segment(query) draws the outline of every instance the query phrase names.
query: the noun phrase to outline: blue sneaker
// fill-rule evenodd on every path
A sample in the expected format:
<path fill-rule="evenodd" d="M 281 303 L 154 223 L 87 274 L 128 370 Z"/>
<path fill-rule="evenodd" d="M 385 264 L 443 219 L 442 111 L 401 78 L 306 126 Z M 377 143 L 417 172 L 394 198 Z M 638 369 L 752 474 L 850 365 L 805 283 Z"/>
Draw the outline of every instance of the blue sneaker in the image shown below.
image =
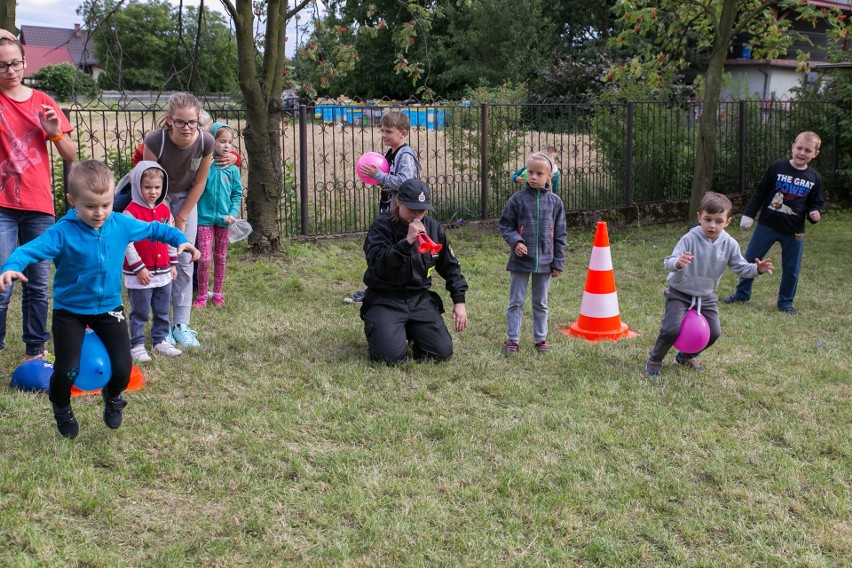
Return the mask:
<path fill-rule="evenodd" d="M 652 377 L 658 377 L 661 375 L 662 361 L 656 361 L 650 358 L 646 362 L 645 368 L 644 370 L 647 376 Z"/>
<path fill-rule="evenodd" d="M 357 291 L 350 296 L 344 298 L 343 301 L 345 303 L 351 303 L 355 304 L 362 303 L 364 298 L 364 291 Z"/>
<path fill-rule="evenodd" d="M 197 348 L 201 346 L 196 337 L 197 332 L 189 328 L 187 324 L 179 324 L 173 328 L 171 335 L 173 343 L 178 346 L 186 348 Z"/>

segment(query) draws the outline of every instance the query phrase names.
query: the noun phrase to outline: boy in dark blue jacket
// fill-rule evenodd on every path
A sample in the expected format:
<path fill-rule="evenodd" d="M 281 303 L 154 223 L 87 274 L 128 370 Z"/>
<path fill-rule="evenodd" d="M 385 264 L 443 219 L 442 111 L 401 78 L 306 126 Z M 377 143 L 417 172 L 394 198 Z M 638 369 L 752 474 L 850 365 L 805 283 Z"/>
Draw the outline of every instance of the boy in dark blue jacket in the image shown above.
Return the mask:
<path fill-rule="evenodd" d="M 533 332 L 536 352 L 545 352 L 549 349 L 546 339 L 548 331 L 548 311 L 547 298 L 550 279 L 559 276 L 564 268 L 564 253 L 567 240 L 566 223 L 563 202 L 549 188 L 553 170 L 552 160 L 545 153 L 535 152 L 528 157 L 526 165 L 527 180 L 524 188 L 511 196 L 506 205 L 499 221 L 502 236 L 511 247 L 511 251 L 507 269 L 511 273 L 509 303 L 507 311 L 507 331 L 508 339 L 503 349 L 506 354 L 515 354 L 518 349 L 521 321 L 528 283 L 532 279 L 532 292 Z"/>
<path fill-rule="evenodd" d="M 68 201 L 74 208 L 41 236 L 16 249 L 0 269 L 0 292 L 14 280 L 27 281 L 22 271 L 30 264 L 50 258 L 54 263 L 52 334 L 54 338 L 55 360 L 49 393 L 58 430 L 63 437 L 75 438 L 80 430 L 70 405 L 71 388 L 79 372 L 81 350 L 86 326 L 90 327 L 102 341 L 110 357 L 112 376 L 101 392 L 105 403 L 103 418 L 108 427 L 115 429 L 121 425 L 123 408 L 128 404 L 120 395 L 128 385 L 131 369 L 130 347 L 127 325 L 121 300 L 124 254 L 128 243 L 145 239 L 169 243 L 179 252 L 187 251 L 197 260 L 199 253 L 176 228 L 160 223 L 146 223 L 121 214 L 112 215 L 115 186 L 113 173 L 102 163 L 94 159 L 73 164 L 68 177 Z"/>

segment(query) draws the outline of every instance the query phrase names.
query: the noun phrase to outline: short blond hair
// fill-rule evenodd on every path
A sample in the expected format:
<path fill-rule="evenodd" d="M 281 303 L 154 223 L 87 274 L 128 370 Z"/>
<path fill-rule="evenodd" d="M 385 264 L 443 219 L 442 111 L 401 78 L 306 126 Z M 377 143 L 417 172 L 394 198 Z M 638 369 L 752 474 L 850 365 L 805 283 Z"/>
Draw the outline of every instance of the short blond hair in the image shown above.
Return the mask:
<path fill-rule="evenodd" d="M 104 163 L 97 160 L 89 159 L 91 160 L 76 161 L 72 164 L 67 178 L 68 193 L 75 198 L 80 197 L 83 191 L 88 191 L 93 194 L 98 195 L 104 195 L 114 190 L 115 185 L 114 174 Z"/>
<path fill-rule="evenodd" d="M 156 178 L 161 180 L 165 180 L 165 172 L 161 168 L 155 167 L 151 167 L 144 170 L 141 174 L 140 179 L 142 180 Z"/>
<path fill-rule="evenodd" d="M 381 117 L 379 123 L 380 127 L 393 128 L 406 133 L 410 131 L 410 118 L 403 112 L 394 110 L 388 112 Z"/>
<path fill-rule="evenodd" d="M 797 141 L 801 138 L 805 138 L 814 143 L 816 150 L 819 150 L 821 145 L 821 138 L 816 132 L 812 131 L 801 131 L 797 136 L 795 140 Z"/>

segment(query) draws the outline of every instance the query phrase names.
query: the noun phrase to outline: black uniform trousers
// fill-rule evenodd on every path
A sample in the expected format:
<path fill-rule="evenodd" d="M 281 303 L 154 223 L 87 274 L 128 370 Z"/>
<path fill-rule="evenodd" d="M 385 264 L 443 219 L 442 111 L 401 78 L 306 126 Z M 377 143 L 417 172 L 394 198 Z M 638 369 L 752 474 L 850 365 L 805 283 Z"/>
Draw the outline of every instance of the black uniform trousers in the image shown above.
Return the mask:
<path fill-rule="evenodd" d="M 436 293 L 425 291 L 413 297 L 403 298 L 375 294 L 369 288 L 361 312 L 371 360 L 392 363 L 402 362 L 406 359 L 409 342 L 411 342 L 413 355 L 416 360 L 426 359 L 445 360 L 451 358 L 453 351 L 452 339 L 442 318 L 443 306 L 440 298 Z"/>

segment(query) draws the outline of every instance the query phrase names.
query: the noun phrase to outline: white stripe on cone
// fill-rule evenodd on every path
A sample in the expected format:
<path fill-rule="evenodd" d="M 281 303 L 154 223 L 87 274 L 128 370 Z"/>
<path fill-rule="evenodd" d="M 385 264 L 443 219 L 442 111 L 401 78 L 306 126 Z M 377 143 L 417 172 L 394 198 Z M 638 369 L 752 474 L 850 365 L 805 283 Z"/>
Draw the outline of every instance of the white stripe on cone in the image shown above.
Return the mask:
<path fill-rule="evenodd" d="M 606 294 L 597 294 L 585 292 L 581 303 L 581 314 L 593 318 L 608 318 L 620 315 L 617 292 Z"/>
<path fill-rule="evenodd" d="M 609 271 L 613 270 L 610 247 L 593 247 L 589 264 L 589 269 L 597 271 Z"/>

